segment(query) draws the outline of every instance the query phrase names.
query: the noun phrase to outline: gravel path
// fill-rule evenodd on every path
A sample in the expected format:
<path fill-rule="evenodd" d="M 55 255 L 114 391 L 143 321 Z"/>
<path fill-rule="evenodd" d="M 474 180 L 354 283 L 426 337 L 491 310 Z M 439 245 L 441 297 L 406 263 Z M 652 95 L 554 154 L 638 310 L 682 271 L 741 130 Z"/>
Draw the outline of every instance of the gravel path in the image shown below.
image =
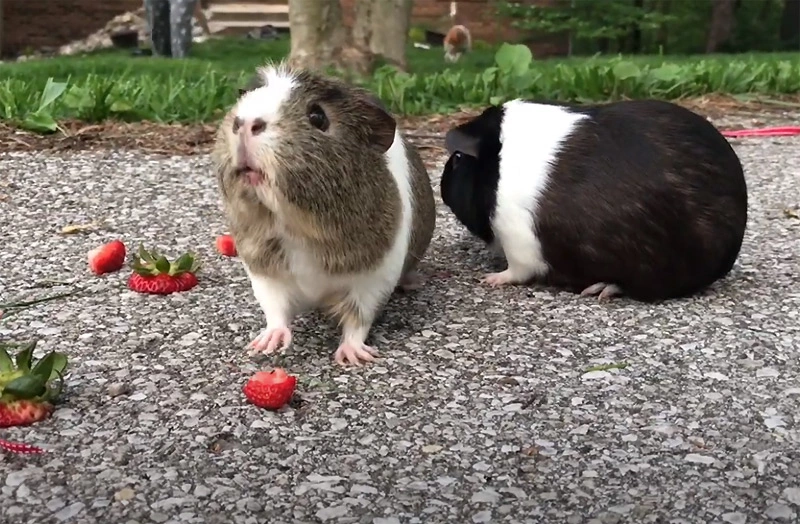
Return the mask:
<path fill-rule="evenodd" d="M 1 431 L 4 438 L 44 445 L 53 452 L 31 457 L 0 454 L 0 523 L 21 523 L 399 523 L 721 523 L 798 522 L 800 518 L 800 287 L 800 221 L 784 211 L 800 207 L 800 137 L 736 141 L 751 187 L 751 215 L 743 252 L 732 276 L 702 296 L 650 307 L 621 298 L 607 304 L 547 289 L 488 289 L 477 279 L 494 264 L 483 248 L 460 229 L 439 201 L 439 225 L 423 270 L 430 280 L 418 293 L 394 297 L 372 334 L 383 359 L 372 367 L 344 371 L 331 362 L 338 332 L 312 314 L 298 321 L 294 346 L 279 363 L 301 378 L 298 403 L 276 414 L 246 404 L 239 389 L 249 375 L 276 362 L 248 359 L 244 347 L 264 323 L 240 263 L 214 254 L 213 240 L 224 228 L 206 156 L 159 158 L 121 152 L 49 156 L 45 154 L 0 154 L 0 298 L 47 294 L 32 286 L 65 281 L 87 292 L 78 298 L 42 305 L 8 320 L 0 329 L 2 340 L 41 337 L 40 349 L 59 348 L 72 357 L 67 393 L 51 420 L 29 427 Z M 194 248 L 202 258 L 201 285 L 190 292 L 161 298 L 134 294 L 125 289 L 126 272 L 90 278 L 85 259 L 87 250 L 120 235 L 129 245 L 157 245 L 172 255 Z M 106 220 L 109 230 L 69 236 L 58 234 L 63 225 Z"/>

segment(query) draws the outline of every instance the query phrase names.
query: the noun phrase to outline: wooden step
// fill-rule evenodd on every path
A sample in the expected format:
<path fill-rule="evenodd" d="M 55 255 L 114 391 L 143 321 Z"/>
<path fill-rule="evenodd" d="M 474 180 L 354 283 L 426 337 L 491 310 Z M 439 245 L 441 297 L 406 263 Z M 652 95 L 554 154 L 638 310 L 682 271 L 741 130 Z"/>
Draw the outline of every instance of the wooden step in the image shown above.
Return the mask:
<path fill-rule="evenodd" d="M 257 20 L 243 21 L 209 21 L 209 28 L 212 34 L 219 35 L 240 35 L 245 34 L 252 30 L 257 29 L 265 25 L 271 25 L 279 30 L 289 28 L 289 24 L 288 19 L 284 21 L 272 21 L 262 22 Z"/>
<path fill-rule="evenodd" d="M 256 14 L 248 15 L 213 14 L 208 17 L 209 22 L 232 23 L 241 22 L 250 24 L 263 25 L 270 24 L 274 25 L 278 23 L 288 22 L 289 18 L 287 13 L 282 14 L 278 14 L 258 15 Z"/>
<path fill-rule="evenodd" d="M 262 15 L 284 14 L 288 15 L 289 9 L 288 5 L 267 4 L 253 3 L 237 3 L 233 4 L 227 4 L 211 5 L 209 10 L 212 15 L 224 14 L 228 15 L 243 15 L 247 16 Z"/>
<path fill-rule="evenodd" d="M 285 6 L 288 10 L 288 0 L 251 0 L 244 2 L 241 0 L 211 0 L 209 7 L 212 8 L 224 5 L 233 5 L 245 3 L 255 4 L 262 5 L 280 5 Z"/>
<path fill-rule="evenodd" d="M 244 22 L 252 24 L 258 24 L 262 25 L 280 23 L 289 21 L 288 13 L 258 14 L 240 14 L 218 13 L 211 13 L 208 17 L 209 21 L 224 22 Z"/>

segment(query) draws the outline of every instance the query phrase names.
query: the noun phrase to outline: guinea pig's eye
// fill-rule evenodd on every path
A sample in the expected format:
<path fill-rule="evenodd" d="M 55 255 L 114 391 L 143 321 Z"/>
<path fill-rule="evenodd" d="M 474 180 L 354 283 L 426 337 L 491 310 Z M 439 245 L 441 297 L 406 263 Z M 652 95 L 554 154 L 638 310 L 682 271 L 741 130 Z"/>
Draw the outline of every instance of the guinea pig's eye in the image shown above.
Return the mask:
<path fill-rule="evenodd" d="M 463 154 L 460 151 L 456 151 L 453 155 L 453 168 L 457 168 L 463 158 Z"/>
<path fill-rule="evenodd" d="M 308 114 L 308 118 L 311 125 L 317 129 L 324 131 L 328 130 L 329 125 L 329 121 L 322 108 L 317 104 L 313 104 L 309 107 Z"/>

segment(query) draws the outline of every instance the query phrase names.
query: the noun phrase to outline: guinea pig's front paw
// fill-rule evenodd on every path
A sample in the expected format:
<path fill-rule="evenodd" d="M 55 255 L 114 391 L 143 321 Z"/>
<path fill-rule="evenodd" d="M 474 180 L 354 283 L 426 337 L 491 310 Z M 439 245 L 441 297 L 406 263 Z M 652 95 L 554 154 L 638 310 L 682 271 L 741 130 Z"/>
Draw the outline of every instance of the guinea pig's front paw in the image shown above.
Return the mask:
<path fill-rule="evenodd" d="M 278 349 L 285 350 L 290 346 L 292 338 L 292 332 L 288 327 L 284 326 L 264 329 L 247 347 L 251 348 L 250 355 L 254 355 L 259 353 L 268 354 L 275 352 Z"/>
<path fill-rule="evenodd" d="M 374 361 L 378 354 L 375 349 L 362 343 L 358 344 L 347 342 L 343 342 L 338 348 L 335 353 L 335 360 L 339 365 L 344 366 L 351 365 L 360 366 L 364 363 Z"/>

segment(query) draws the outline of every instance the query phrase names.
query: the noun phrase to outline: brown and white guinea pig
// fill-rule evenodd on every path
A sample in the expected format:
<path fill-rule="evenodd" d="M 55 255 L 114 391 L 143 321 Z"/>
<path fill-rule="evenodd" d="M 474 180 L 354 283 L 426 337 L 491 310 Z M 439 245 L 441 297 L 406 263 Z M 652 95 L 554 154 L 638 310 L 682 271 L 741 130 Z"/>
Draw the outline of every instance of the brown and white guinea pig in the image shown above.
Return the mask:
<path fill-rule="evenodd" d="M 692 295 L 728 274 L 739 254 L 747 221 L 748 196 L 742 164 L 726 139 L 705 118 L 672 103 L 648 100 L 627 101 L 582 107 L 517 100 L 486 108 L 480 115 L 448 131 L 445 141 L 450 155 L 442 174 L 441 197 L 458 220 L 473 234 L 504 253 L 508 265 L 506 270 L 486 276 L 484 281 L 492 285 L 518 284 L 537 281 L 606 299 L 618 294 L 642 301 L 656 301 Z"/>
<path fill-rule="evenodd" d="M 471 35 L 467 27 L 463 25 L 454 25 L 449 29 L 444 38 L 445 60 L 449 62 L 457 62 L 463 53 L 471 51 Z"/>
<path fill-rule="evenodd" d="M 338 80 L 279 63 L 262 67 L 220 125 L 212 155 L 222 199 L 232 234 L 256 298 L 266 317 L 266 327 L 251 343 L 252 353 L 269 353 L 289 347 L 292 339 L 292 322 L 295 316 L 311 308 L 321 308 L 337 318 L 344 334 L 335 355 L 336 362 L 343 365 L 372 361 L 378 352 L 365 343 L 374 320 L 396 287 L 413 288 L 419 284 L 416 266 L 428 248 L 435 225 L 435 207 L 430 178 L 417 150 L 402 136 L 394 118 L 373 94 Z"/>

